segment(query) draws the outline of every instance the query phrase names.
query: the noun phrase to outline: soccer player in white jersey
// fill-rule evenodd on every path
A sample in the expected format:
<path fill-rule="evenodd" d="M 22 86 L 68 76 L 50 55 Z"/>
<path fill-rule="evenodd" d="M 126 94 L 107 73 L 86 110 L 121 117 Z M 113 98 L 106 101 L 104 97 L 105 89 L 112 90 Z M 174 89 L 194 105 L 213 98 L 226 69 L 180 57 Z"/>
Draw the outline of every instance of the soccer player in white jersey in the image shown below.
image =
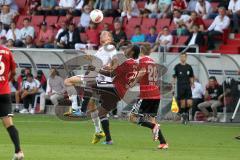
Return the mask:
<path fill-rule="evenodd" d="M 111 44 L 113 41 L 111 33 L 107 31 L 103 31 L 100 36 L 100 40 L 101 46 L 94 56 L 88 55 L 86 55 L 86 58 L 91 61 L 91 64 L 96 67 L 96 70 L 100 70 L 100 69 L 105 67 L 109 67 L 114 64 L 115 64 L 116 59 L 113 58 L 117 53 L 115 46 Z M 88 111 L 89 111 L 95 127 L 95 132 L 94 137 L 92 143 L 95 144 L 99 142 L 102 137 L 106 136 L 106 140 L 105 144 L 112 144 L 112 141 L 109 128 L 109 122 L 108 117 L 106 114 L 107 112 L 99 116 L 99 112 L 98 112 L 96 104 L 96 101 L 93 97 L 89 102 L 88 107 Z M 114 90 L 113 87 L 112 82 L 112 78 L 99 74 L 96 73 L 98 72 L 90 72 L 86 77 L 92 77 L 96 76 L 96 83 L 94 87 L 94 88 L 98 90 L 98 94 L 102 94 L 100 92 L 104 93 L 105 91 L 107 92 L 110 90 Z M 65 85 L 69 88 L 70 86 L 70 88 L 80 83 L 84 83 L 85 79 L 84 75 L 77 75 L 79 76 L 74 76 L 66 79 L 65 81 Z M 70 99 L 72 102 L 72 114 L 81 116 L 81 109 L 77 104 L 77 94 L 75 93 L 71 93 L 67 92 L 70 94 Z M 104 96 L 100 95 L 102 101 L 102 98 L 104 102 Z M 101 122 L 104 132 L 102 131 L 100 123 Z M 117 103 L 117 100 L 113 102 L 116 102 L 114 105 L 118 104 Z M 105 102 L 106 104 L 106 99 Z"/>

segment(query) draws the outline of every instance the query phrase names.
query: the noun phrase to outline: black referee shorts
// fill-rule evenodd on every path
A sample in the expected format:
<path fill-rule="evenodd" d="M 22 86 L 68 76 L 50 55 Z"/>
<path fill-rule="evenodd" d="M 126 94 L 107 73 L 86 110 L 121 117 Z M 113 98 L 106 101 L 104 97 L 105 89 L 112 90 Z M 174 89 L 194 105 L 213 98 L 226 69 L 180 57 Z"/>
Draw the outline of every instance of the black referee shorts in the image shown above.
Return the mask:
<path fill-rule="evenodd" d="M 137 113 L 142 114 L 146 114 L 154 117 L 157 116 L 159 106 L 160 102 L 160 99 L 142 99 L 142 100 L 141 104 L 139 108 L 139 112 Z"/>
<path fill-rule="evenodd" d="M 191 86 L 188 84 L 178 84 L 177 87 L 177 96 L 178 100 L 191 99 L 192 99 L 192 93 Z"/>
<path fill-rule="evenodd" d="M 5 95 L 0 95 L 0 118 L 8 116 L 13 116 L 12 110 L 11 95 L 9 94 L 3 94 Z"/>

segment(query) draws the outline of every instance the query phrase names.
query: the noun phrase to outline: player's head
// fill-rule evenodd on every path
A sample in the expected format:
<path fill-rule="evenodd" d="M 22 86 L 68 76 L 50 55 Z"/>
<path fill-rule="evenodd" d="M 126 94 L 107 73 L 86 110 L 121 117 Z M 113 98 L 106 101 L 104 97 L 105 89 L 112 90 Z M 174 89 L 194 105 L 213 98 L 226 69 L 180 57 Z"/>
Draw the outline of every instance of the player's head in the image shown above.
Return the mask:
<path fill-rule="evenodd" d="M 28 82 L 32 82 L 33 80 L 33 75 L 30 73 L 26 75 L 27 80 Z"/>
<path fill-rule="evenodd" d="M 101 45 L 111 44 L 113 41 L 112 34 L 108 31 L 102 31 L 100 35 L 100 41 Z"/>
<path fill-rule="evenodd" d="M 145 44 L 141 46 L 141 55 L 147 55 L 145 56 L 150 55 L 151 51 L 151 45 L 149 44 Z"/>
<path fill-rule="evenodd" d="M 57 74 L 58 76 L 58 72 L 56 68 L 51 68 L 50 71 L 50 75 L 51 77 L 55 77 Z"/>
<path fill-rule="evenodd" d="M 209 76 L 209 87 L 215 87 L 216 83 L 217 85 L 217 80 L 215 76 L 211 76 L 210 78 Z"/>
<path fill-rule="evenodd" d="M 135 45 L 129 45 L 124 52 L 125 56 L 128 58 L 138 59 L 140 53 L 140 49 L 139 46 Z"/>
<path fill-rule="evenodd" d="M 24 69 L 24 72 L 25 76 L 31 73 L 31 68 L 28 67 Z"/>
<path fill-rule="evenodd" d="M 182 63 L 186 63 L 187 57 L 187 56 L 186 52 L 182 52 L 184 53 L 181 53 L 180 58 L 180 62 Z"/>

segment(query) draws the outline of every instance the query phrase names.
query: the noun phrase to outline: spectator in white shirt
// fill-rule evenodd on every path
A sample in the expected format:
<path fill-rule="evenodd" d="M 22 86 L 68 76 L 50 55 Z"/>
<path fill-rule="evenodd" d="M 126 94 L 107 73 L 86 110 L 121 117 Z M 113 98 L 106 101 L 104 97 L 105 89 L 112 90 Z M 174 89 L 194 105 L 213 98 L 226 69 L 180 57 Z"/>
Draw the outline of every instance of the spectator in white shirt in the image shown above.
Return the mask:
<path fill-rule="evenodd" d="M 166 27 L 163 27 L 163 31 L 161 31 L 158 35 L 157 39 L 156 40 L 156 45 L 153 47 L 152 52 L 157 51 L 157 50 L 159 47 L 160 45 L 160 51 L 162 52 L 169 51 L 170 47 L 173 43 L 173 36 L 170 34 L 168 26 L 164 26 Z"/>
<path fill-rule="evenodd" d="M 75 8 L 72 10 L 73 15 L 76 16 L 81 16 L 81 14 L 85 0 L 76 0 L 75 4 Z"/>
<path fill-rule="evenodd" d="M 15 11 L 13 12 L 18 12 L 18 8 L 19 9 L 15 1 L 16 0 L 0 0 L 0 6 L 7 5 L 9 5 L 11 10 Z"/>
<path fill-rule="evenodd" d="M 233 26 L 233 31 L 236 33 L 238 33 L 239 27 L 240 9 L 240 0 L 230 0 L 228 7 L 228 15 L 232 16 Z"/>
<path fill-rule="evenodd" d="M 40 112 L 43 113 L 45 109 L 45 103 L 46 99 L 50 99 L 54 106 L 55 108 L 58 104 L 58 101 L 64 98 L 64 92 L 66 92 L 66 88 L 65 87 L 63 78 L 61 78 L 58 74 L 57 70 L 53 68 L 53 69 L 50 70 L 50 76 L 48 80 L 47 81 L 47 86 L 46 93 L 44 92 L 41 93 L 40 98 Z"/>
<path fill-rule="evenodd" d="M 194 11 L 195 11 L 196 5 L 198 1 L 199 0 L 190 0 L 188 3 L 187 7 L 187 11 L 191 12 Z"/>
<path fill-rule="evenodd" d="M 156 0 L 148 0 L 145 4 L 144 10 L 147 12 L 148 12 L 149 18 L 156 18 L 157 17 L 158 5 Z"/>
<path fill-rule="evenodd" d="M 89 27 L 90 22 L 91 18 L 90 20 L 90 15 L 91 9 L 89 5 L 85 5 L 81 16 L 80 18 L 80 22 L 79 22 L 78 26 L 80 29 L 80 31 L 85 31 L 86 28 Z"/>
<path fill-rule="evenodd" d="M 207 19 L 212 10 L 211 5 L 208 1 L 204 0 L 198 0 L 197 4 L 196 5 L 195 11 L 197 12 L 200 17 L 202 17 L 202 19 Z"/>
<path fill-rule="evenodd" d="M 20 43 L 21 43 L 21 32 L 17 27 L 16 29 L 16 25 L 15 22 L 12 22 L 10 26 L 10 28 L 7 33 L 6 36 L 7 40 L 11 40 L 9 39 L 13 40 L 14 44 L 14 46 L 19 47 L 21 47 L 17 45 Z"/>
<path fill-rule="evenodd" d="M 58 6 L 57 6 L 54 8 L 58 11 L 59 15 L 63 15 L 62 16 L 66 15 L 67 11 L 72 10 L 75 6 L 75 0 L 60 0 Z"/>
<path fill-rule="evenodd" d="M 204 101 L 205 90 L 201 83 L 195 78 L 194 85 L 193 84 L 191 88 L 192 92 L 192 98 L 193 102 L 192 109 L 192 120 L 194 120 L 194 118 L 196 111 L 200 111 L 199 110 L 197 106 Z"/>
<path fill-rule="evenodd" d="M 22 93 L 21 97 L 23 101 L 24 107 L 25 108 L 21 110 L 20 113 L 29 113 L 29 111 L 31 112 L 30 113 L 34 114 L 34 105 L 35 97 L 39 90 L 40 86 L 40 82 L 38 80 L 34 79 L 32 74 L 29 74 L 25 77 L 27 77 L 27 79 L 23 84 L 22 89 Z M 27 109 L 29 109 L 29 105 L 31 105 L 31 109 L 30 110 Z"/>
<path fill-rule="evenodd" d="M 131 19 L 132 17 L 133 16 L 138 17 L 140 15 L 140 11 L 139 10 L 137 4 L 134 0 L 124 0 L 123 3 L 123 10 L 121 14 L 121 17 L 123 17 L 127 16 L 128 19 Z"/>
<path fill-rule="evenodd" d="M 158 0 L 158 13 L 157 18 L 167 18 L 167 17 L 170 12 L 172 0 Z"/>
<path fill-rule="evenodd" d="M 5 30 L 3 25 L 1 21 L 0 24 L 0 37 L 6 37 L 6 30 Z"/>
<path fill-rule="evenodd" d="M 175 35 L 188 35 L 188 33 L 189 33 L 186 25 L 189 20 L 190 20 L 190 16 L 188 15 L 182 14 L 180 10 L 174 10 L 173 15 L 174 18 L 173 19 L 174 24 L 175 22 L 176 28 L 177 29 L 173 30 L 172 34 Z"/>
<path fill-rule="evenodd" d="M 9 9 L 11 8 L 7 5 L 3 5 L 1 10 L 0 19 L 0 20 L 3 24 L 5 29 L 6 28 L 8 31 L 11 22 L 12 22 L 17 15 L 17 13 Z"/>
<path fill-rule="evenodd" d="M 226 9 L 224 7 L 220 7 L 218 10 L 219 14 L 214 20 L 212 24 L 209 27 L 207 32 L 208 38 L 208 49 L 211 50 L 215 48 L 214 40 L 214 36 L 222 35 L 224 32 L 224 30 L 228 28 L 230 24 L 230 19 L 226 14 Z"/>
<path fill-rule="evenodd" d="M 24 44 L 25 42 L 25 40 L 27 36 L 31 36 L 33 39 L 35 34 L 34 27 L 30 26 L 30 22 L 29 18 L 25 18 L 23 21 L 23 25 L 24 27 L 20 30 L 21 34 L 21 40 Z"/>

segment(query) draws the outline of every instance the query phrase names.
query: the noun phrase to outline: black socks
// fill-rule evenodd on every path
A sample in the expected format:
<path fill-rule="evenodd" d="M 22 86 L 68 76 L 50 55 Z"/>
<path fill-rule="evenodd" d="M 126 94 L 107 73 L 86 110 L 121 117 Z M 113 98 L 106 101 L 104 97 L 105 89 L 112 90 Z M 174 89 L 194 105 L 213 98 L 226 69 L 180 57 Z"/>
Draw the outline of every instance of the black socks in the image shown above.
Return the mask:
<path fill-rule="evenodd" d="M 7 130 L 12 141 L 15 147 L 15 153 L 17 153 L 21 150 L 20 147 L 20 143 L 18 131 L 15 127 L 16 126 L 11 126 L 7 128 Z"/>

